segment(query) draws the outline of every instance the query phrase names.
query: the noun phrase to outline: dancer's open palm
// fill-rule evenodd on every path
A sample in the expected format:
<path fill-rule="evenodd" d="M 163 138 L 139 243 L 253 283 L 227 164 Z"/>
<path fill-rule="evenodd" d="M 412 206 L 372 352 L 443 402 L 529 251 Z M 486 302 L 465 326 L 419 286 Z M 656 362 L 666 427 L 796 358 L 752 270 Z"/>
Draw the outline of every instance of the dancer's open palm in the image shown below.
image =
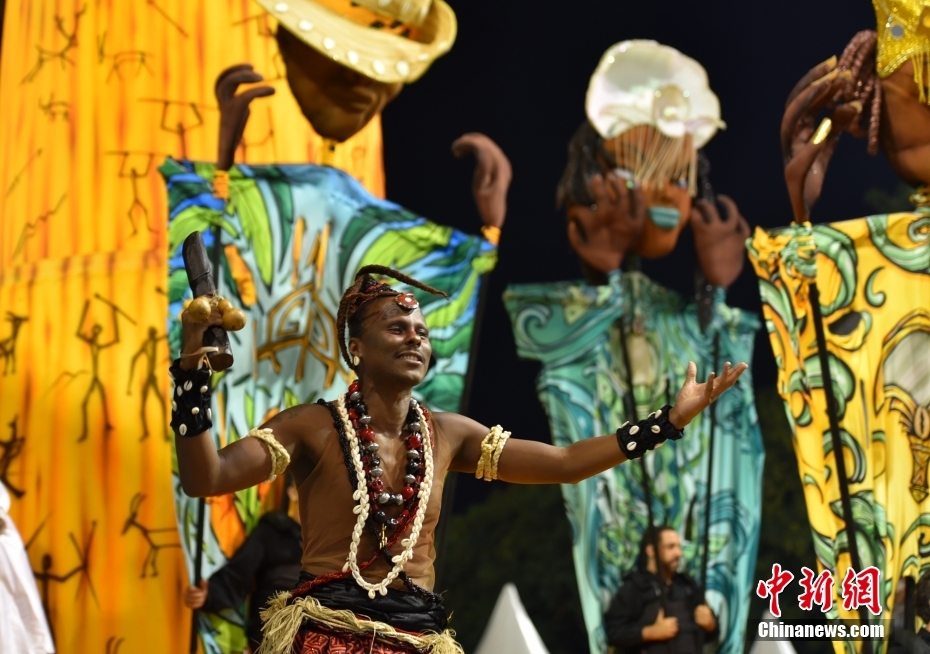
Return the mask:
<path fill-rule="evenodd" d="M 740 363 L 734 367 L 727 361 L 719 378 L 713 371 L 709 374 L 706 383 L 696 383 L 697 368 L 694 362 L 689 362 L 685 383 L 677 395 L 675 404 L 669 417 L 670 421 L 678 428 L 682 428 L 714 401 L 725 391 L 734 385 L 739 378 L 748 367 L 747 363 Z"/>

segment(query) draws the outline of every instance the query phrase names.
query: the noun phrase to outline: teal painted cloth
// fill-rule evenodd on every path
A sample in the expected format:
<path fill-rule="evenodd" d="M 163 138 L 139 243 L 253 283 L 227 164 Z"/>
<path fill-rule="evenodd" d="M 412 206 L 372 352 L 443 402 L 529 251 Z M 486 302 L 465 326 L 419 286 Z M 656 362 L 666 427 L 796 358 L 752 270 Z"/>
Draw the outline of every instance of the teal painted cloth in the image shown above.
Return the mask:
<path fill-rule="evenodd" d="M 605 286 L 587 286 L 576 283 L 536 284 L 509 286 L 503 298 L 511 318 L 519 356 L 542 363 L 536 390 L 549 419 L 553 443 L 564 446 L 587 438 L 611 433 L 626 420 L 639 419 L 673 399 L 684 381 L 689 360 L 697 364 L 700 378 L 715 368 L 712 355 L 714 335 L 719 338 L 719 370 L 724 362 L 751 361 L 754 337 L 761 324 L 755 316 L 724 305 L 721 290 L 716 295 L 712 321 L 705 335 L 700 330 L 695 306 L 639 273 L 613 273 Z M 757 552 L 761 503 L 761 479 L 764 455 L 752 389 L 751 373 L 747 371 L 734 388 L 717 400 L 707 596 L 721 626 L 722 654 L 741 654 Z M 602 616 L 626 572 L 633 569 L 648 518 L 641 468 L 637 462 L 627 462 L 579 484 L 562 486 L 567 513 L 573 529 L 573 554 L 591 653 L 606 652 Z M 686 428 L 683 440 L 668 443 L 645 456 L 655 522 L 669 524 L 683 537 L 685 569 L 700 582 L 701 542 L 707 493 L 709 415 L 706 411 Z M 626 375 L 619 325 L 620 318 L 633 327 L 626 340 L 632 376 Z M 637 416 L 627 416 L 626 398 L 632 395 Z"/>

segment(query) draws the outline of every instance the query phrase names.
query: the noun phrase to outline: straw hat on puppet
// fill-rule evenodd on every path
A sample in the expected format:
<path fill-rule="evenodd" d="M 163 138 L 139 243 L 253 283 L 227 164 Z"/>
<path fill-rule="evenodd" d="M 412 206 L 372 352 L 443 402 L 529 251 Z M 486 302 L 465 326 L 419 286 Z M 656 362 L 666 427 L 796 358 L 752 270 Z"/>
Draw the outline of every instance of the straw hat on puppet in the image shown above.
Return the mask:
<path fill-rule="evenodd" d="M 434 60 L 446 53 L 453 46 L 457 29 L 455 14 L 444 0 L 256 0 L 259 4 L 295 36 L 320 53 L 361 74 L 384 83 L 411 83 L 424 74 Z"/>
<path fill-rule="evenodd" d="M 646 184 L 687 176 L 691 196 L 696 192 L 696 154 L 725 124 L 721 121 L 719 101 L 709 86 L 706 72 L 700 64 L 675 49 L 650 40 L 631 40 L 615 44 L 605 52 L 591 78 L 586 97 L 586 111 L 589 121 L 605 140 L 620 139 L 633 127 L 644 125 L 652 127 L 666 138 L 657 139 L 636 170 L 628 171 L 635 181 Z"/>

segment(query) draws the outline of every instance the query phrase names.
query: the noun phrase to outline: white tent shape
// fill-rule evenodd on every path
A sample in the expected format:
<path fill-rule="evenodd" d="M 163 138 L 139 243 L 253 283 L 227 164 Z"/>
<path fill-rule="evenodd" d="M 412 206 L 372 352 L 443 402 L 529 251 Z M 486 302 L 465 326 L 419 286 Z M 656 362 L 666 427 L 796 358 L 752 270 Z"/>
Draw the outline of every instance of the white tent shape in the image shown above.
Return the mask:
<path fill-rule="evenodd" d="M 757 638 L 753 643 L 748 654 L 797 654 L 790 640 L 768 641 L 764 641 Z M 762 620 L 774 620 L 775 618 L 767 608 L 763 613 Z"/>
<path fill-rule="evenodd" d="M 549 654 L 539 635 L 521 603 L 517 589 L 512 583 L 507 583 L 502 589 L 487 626 L 474 654 Z"/>

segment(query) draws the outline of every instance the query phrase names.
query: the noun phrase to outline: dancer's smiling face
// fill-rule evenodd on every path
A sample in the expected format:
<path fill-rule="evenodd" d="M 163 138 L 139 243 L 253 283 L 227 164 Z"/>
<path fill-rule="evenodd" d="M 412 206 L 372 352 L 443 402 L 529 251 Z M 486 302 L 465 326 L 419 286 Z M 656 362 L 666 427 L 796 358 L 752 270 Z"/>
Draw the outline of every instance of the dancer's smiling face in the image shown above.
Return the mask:
<path fill-rule="evenodd" d="M 400 306 L 394 298 L 390 296 L 371 301 L 352 317 L 349 327 L 350 338 L 348 346 L 351 357 L 358 356 L 360 360 L 358 367 L 359 377 L 369 377 L 377 380 L 392 381 L 413 387 L 420 383 L 426 374 L 432 351 L 427 324 L 420 309 L 410 309 Z"/>

